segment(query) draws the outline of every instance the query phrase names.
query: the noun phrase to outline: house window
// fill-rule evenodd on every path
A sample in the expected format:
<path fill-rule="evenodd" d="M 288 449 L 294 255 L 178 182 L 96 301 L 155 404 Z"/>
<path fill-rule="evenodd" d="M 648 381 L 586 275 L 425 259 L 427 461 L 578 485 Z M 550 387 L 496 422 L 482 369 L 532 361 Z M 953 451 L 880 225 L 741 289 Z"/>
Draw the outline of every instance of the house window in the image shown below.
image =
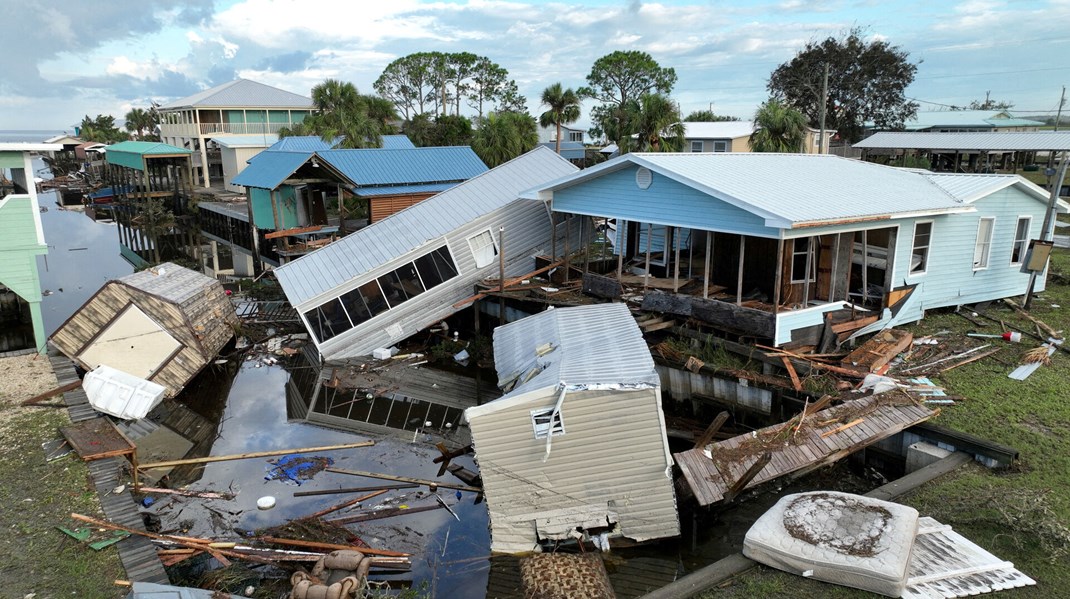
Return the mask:
<path fill-rule="evenodd" d="M 569 131 L 569 141 L 582 143 L 584 134 L 582 131 Z"/>
<path fill-rule="evenodd" d="M 987 268 L 989 264 L 989 259 L 994 227 L 995 218 L 989 217 L 979 219 L 973 261 L 973 269 L 978 270 Z"/>
<path fill-rule="evenodd" d="M 474 257 L 477 269 L 490 265 L 498 254 L 491 231 L 489 229 L 468 239 L 469 244 Z"/>
<path fill-rule="evenodd" d="M 713 141 L 713 152 L 728 152 L 728 141 Z"/>
<path fill-rule="evenodd" d="M 1026 252 L 1031 222 L 1031 217 L 1019 217 L 1017 221 L 1015 236 L 1012 248 L 1011 264 L 1021 264 L 1024 260 Z"/>
<path fill-rule="evenodd" d="M 700 139 L 699 141 L 691 141 L 691 152 L 696 153 L 703 152 L 703 143 Z"/>
<path fill-rule="evenodd" d="M 535 437 L 537 439 L 544 439 L 549 435 L 556 436 L 565 434 L 561 411 L 554 412 L 554 408 L 545 408 L 547 409 L 531 410 L 531 416 Z"/>
<path fill-rule="evenodd" d="M 312 332 L 321 342 L 325 341 L 350 328 L 350 324 L 342 305 L 337 298 L 329 301 L 305 313 L 306 319 Z"/>
<path fill-rule="evenodd" d="M 812 282 L 816 281 L 816 259 L 813 258 L 813 252 L 810 238 L 797 238 L 793 240 L 791 275 L 791 283 L 805 283 L 804 273 L 806 272 L 806 267 L 808 256 L 810 256 L 810 272 L 809 281 Z"/>
<path fill-rule="evenodd" d="M 913 244 L 910 266 L 910 274 L 924 274 L 927 270 L 929 248 L 931 241 L 932 221 L 916 222 L 914 231 Z"/>

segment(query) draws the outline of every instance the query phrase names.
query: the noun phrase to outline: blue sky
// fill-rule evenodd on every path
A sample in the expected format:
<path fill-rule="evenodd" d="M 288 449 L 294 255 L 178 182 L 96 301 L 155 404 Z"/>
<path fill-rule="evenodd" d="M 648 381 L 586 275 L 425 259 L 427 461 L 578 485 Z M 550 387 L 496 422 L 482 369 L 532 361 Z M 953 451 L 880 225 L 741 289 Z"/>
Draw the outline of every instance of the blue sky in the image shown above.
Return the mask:
<path fill-rule="evenodd" d="M 486 56 L 508 69 L 536 114 L 540 90 L 557 80 L 570 87 L 582 86 L 594 60 L 614 50 L 641 49 L 677 71 L 678 83 L 672 94 L 684 112 L 712 107 L 715 112 L 748 119 L 767 96 L 766 83 L 771 70 L 794 55 L 807 41 L 839 34 L 856 26 L 909 52 L 912 61 L 922 61 L 908 95 L 921 101 L 922 110 L 990 97 L 1013 102 L 1023 116 L 1056 110 L 1061 86 L 1070 82 L 1070 22 L 1070 0 L 878 1 L 874 0 L 662 1 L 591 0 L 576 2 L 469 0 L 440 1 L 294 0 L 136 0 L 27 2 L 0 0 L 7 30 L 17 32 L 17 43 L 0 55 L 0 129 L 68 128 L 86 114 L 122 115 L 132 107 L 146 107 L 151 100 L 168 101 L 241 76 L 307 95 L 311 87 L 327 77 L 351 81 L 365 93 L 390 60 L 419 50 L 467 51 Z M 587 124 L 589 105 L 585 105 L 581 124 Z"/>

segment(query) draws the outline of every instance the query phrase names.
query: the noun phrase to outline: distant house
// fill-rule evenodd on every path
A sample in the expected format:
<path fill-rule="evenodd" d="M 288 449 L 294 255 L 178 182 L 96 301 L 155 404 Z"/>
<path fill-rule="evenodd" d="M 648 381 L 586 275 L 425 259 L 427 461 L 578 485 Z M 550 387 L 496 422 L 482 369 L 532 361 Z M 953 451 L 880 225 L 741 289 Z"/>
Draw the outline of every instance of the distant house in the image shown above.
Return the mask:
<path fill-rule="evenodd" d="M 586 143 L 587 139 L 586 130 L 566 125 L 561 125 L 561 142 L 573 142 L 582 144 Z M 557 138 L 557 126 L 542 127 L 540 126 L 538 132 L 539 143 L 556 142 Z"/>
<path fill-rule="evenodd" d="M 48 253 L 41 220 L 31 155 L 32 152 L 59 152 L 64 147 L 58 144 L 32 143 L 0 143 L 0 173 L 6 172 L 17 193 L 0 196 L 0 297 L 14 295 L 14 304 L 20 307 L 16 312 L 21 312 L 24 306 L 28 315 L 28 323 L 29 329 L 25 345 L 43 354 L 46 350 L 46 339 L 41 309 L 42 296 L 37 257 Z M 4 347 L 1 352 L 24 347 Z"/>
<path fill-rule="evenodd" d="M 161 120 L 160 135 L 163 142 L 191 150 L 198 176 L 204 187 L 210 187 L 211 180 L 223 177 L 222 158 L 208 143 L 210 139 L 233 135 L 238 136 L 276 134 L 282 127 L 291 128 L 302 121 L 315 108 L 310 98 L 246 79 L 238 79 L 162 105 L 159 110 Z"/>
<path fill-rule="evenodd" d="M 1048 193 L 1017 175 L 940 174 L 895 168 L 829 156 L 774 154 L 691 153 L 627 154 L 538 189 L 534 197 L 551 201 L 553 212 L 615 219 L 622 268 L 663 278 L 661 288 L 676 289 L 678 301 L 660 302 L 658 293 L 647 293 L 643 306 L 701 319 L 731 332 L 782 345 L 815 345 L 830 334 L 824 331 L 827 319 L 854 324 L 837 327 L 838 334 L 864 331 L 866 311 L 879 318 L 875 328 L 919 320 L 927 309 L 973 303 L 1024 294 L 1031 274 L 1025 270 L 1031 240 L 1041 238 Z"/>
<path fill-rule="evenodd" d="M 1002 131 L 1037 131 L 1044 123 L 1014 116 L 1010 110 L 935 110 L 920 112 L 913 118 L 903 124 L 903 131 L 925 131 L 933 133 L 996 133 Z"/>
<path fill-rule="evenodd" d="M 650 351 L 628 307 L 620 303 L 551 309 L 494 330 L 494 357 L 500 385 L 507 393 L 501 398 L 465 411 L 482 477 L 491 524 L 491 551 L 507 553 L 538 551 L 541 543 L 588 537 L 626 538 L 638 542 L 679 535 L 679 528 L 659 380 Z"/>
<path fill-rule="evenodd" d="M 222 166 L 224 188 L 229 191 L 240 193 L 244 191 L 242 187 L 233 183 L 233 179 L 245 168 L 249 159 L 273 145 L 278 141 L 278 136 L 274 134 L 263 134 L 261 135 L 239 135 L 215 137 L 210 140 L 220 151 Z"/>
<path fill-rule="evenodd" d="M 582 166 L 586 157 L 586 149 L 583 143 L 577 142 L 571 142 L 563 141 L 560 145 L 560 155 L 567 160 L 576 164 Z M 544 142 L 537 144 L 551 150 L 556 151 L 557 146 L 557 142 Z"/>
<path fill-rule="evenodd" d="M 916 155 L 928 160 L 932 170 L 959 172 L 990 172 L 994 169 L 1016 170 L 1031 165 L 1036 169 L 1037 156 L 1070 150 L 1070 132 L 1041 131 L 949 132 L 912 131 L 908 132 L 876 132 L 852 146 L 861 150 L 863 159 Z"/>
<path fill-rule="evenodd" d="M 194 271 L 169 263 L 163 264 L 107 282 L 52 335 L 51 342 L 84 370 L 91 370 L 102 364 L 165 387 L 167 396 L 173 397 L 201 370 L 214 359 L 220 350 L 233 336 L 238 320 L 233 307 L 219 282 Z"/>
<path fill-rule="evenodd" d="M 691 152 L 750 152 L 750 138 L 754 131 L 754 121 L 723 121 L 721 122 L 684 122 L 686 144 L 683 151 Z M 812 154 L 820 153 L 820 130 L 807 127 L 804 141 L 799 153 Z M 837 131 L 828 129 L 824 132 L 826 139 L 826 147 Z"/>
<path fill-rule="evenodd" d="M 459 311 L 452 305 L 471 296 L 476 282 L 497 272 L 503 259 L 507 278 L 533 271 L 535 257 L 549 245 L 551 233 L 549 216 L 544 202 L 518 199 L 522 191 L 576 172 L 576 167 L 545 148 L 537 148 L 528 153 L 382 219 L 335 242 L 275 269 L 275 274 L 291 304 L 298 310 L 322 357 L 329 362 L 370 354 L 374 349 L 394 344 Z M 502 250 L 500 235 L 504 228 L 506 239 Z"/>
<path fill-rule="evenodd" d="M 47 139 L 42 143 L 49 144 L 57 144 L 63 147 L 57 151 L 70 152 L 74 151 L 76 147 L 84 143 L 80 138 L 73 136 L 62 134 Z M 47 153 L 51 156 L 55 156 L 55 151 L 50 151 Z"/>

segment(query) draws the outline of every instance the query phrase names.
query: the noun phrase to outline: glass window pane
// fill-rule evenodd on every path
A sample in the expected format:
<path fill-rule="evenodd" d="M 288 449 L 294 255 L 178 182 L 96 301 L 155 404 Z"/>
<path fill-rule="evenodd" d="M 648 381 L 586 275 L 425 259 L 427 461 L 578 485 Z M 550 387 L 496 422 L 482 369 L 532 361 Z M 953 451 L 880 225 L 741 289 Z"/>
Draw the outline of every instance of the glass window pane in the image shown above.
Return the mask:
<path fill-rule="evenodd" d="M 351 328 L 350 322 L 338 299 L 333 299 L 306 313 L 307 317 L 315 335 L 322 342 L 327 340 Z"/>
<path fill-rule="evenodd" d="M 379 277 L 378 281 L 388 303 L 391 308 L 396 307 L 405 302 L 409 298 L 396 272 L 396 270 Z"/>
<path fill-rule="evenodd" d="M 411 298 L 420 294 L 424 291 L 424 287 L 417 273 L 414 263 L 407 263 L 397 268 L 394 272 L 398 277 L 408 297 Z"/>
<path fill-rule="evenodd" d="M 348 313 L 354 327 L 355 326 L 369 319 L 372 315 L 360 294 L 359 289 L 354 289 L 339 298 Z"/>
<path fill-rule="evenodd" d="M 432 253 L 439 271 L 445 281 L 458 275 L 458 271 L 446 246 L 443 246 Z"/>
<path fill-rule="evenodd" d="M 360 294 L 371 314 L 371 316 L 375 316 L 387 310 L 389 306 L 384 298 L 377 282 L 373 280 L 361 285 L 358 289 Z"/>
<path fill-rule="evenodd" d="M 416 259 L 415 265 L 424 284 L 429 289 L 435 287 L 444 281 L 444 277 L 440 273 L 435 263 L 435 260 L 432 254 L 427 254 Z"/>

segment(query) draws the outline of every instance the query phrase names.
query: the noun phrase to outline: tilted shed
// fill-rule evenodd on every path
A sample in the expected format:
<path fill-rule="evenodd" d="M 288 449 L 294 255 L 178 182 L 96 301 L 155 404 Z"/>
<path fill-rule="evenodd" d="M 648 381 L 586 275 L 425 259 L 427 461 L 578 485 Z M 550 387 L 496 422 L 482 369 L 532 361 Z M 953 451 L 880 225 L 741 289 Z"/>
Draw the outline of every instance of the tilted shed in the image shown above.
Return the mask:
<path fill-rule="evenodd" d="M 651 354 L 631 313 L 623 303 L 551 309 L 494 330 L 494 352 L 500 387 L 510 392 L 498 399 L 466 410 L 487 501 L 491 527 L 492 551 L 507 553 L 538 551 L 540 541 L 573 538 L 579 529 L 589 536 L 623 537 L 638 542 L 679 535 L 679 527 L 659 381 Z"/>
<path fill-rule="evenodd" d="M 102 364 L 164 386 L 171 397 L 179 393 L 188 382 L 213 359 L 233 335 L 239 320 L 220 282 L 200 273 L 169 263 L 107 282 L 50 337 L 53 345 L 84 369 L 91 370 Z"/>

